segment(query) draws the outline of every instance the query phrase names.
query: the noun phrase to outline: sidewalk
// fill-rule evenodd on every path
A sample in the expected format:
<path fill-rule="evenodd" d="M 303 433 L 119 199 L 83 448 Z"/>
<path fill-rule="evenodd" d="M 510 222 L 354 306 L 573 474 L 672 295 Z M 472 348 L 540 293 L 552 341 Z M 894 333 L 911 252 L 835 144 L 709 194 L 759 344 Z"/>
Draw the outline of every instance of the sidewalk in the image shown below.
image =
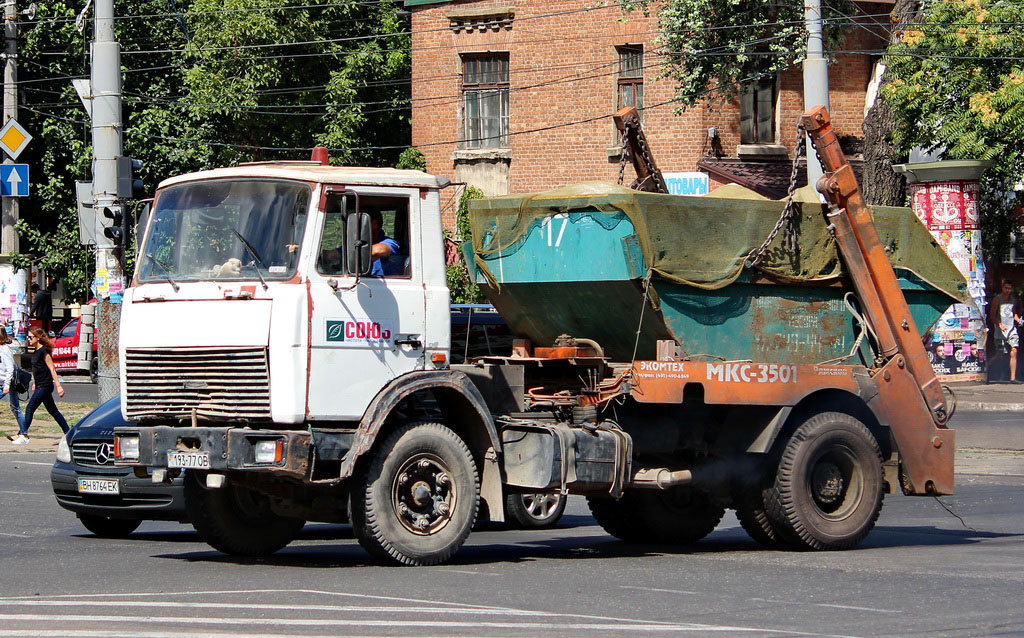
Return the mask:
<path fill-rule="evenodd" d="M 961 382 L 947 384 L 955 393 L 958 411 L 997 411 L 1024 412 L 1024 384 L 1020 385 L 1005 383 Z"/>

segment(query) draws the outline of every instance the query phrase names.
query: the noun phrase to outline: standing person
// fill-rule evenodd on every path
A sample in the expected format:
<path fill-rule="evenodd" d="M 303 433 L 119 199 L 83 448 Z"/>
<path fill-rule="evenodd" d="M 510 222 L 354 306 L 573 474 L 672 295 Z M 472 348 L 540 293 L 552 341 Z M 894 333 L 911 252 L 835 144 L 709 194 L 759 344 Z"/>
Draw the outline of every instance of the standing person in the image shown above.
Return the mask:
<path fill-rule="evenodd" d="M 52 295 L 48 285 L 47 289 L 40 289 L 39 284 L 32 284 L 31 291 L 34 296 L 31 313 L 34 317 L 40 319 L 42 328 L 47 335 L 50 332 L 53 314 Z"/>
<path fill-rule="evenodd" d="M 40 327 L 34 327 L 29 330 L 28 343 L 36 348 L 32 358 L 32 367 L 35 389 L 27 404 L 19 435 L 13 442 L 16 445 L 28 443 L 28 430 L 31 424 L 35 411 L 41 403 L 45 405 L 47 411 L 54 419 L 65 433 L 70 429 L 65 419 L 58 409 L 52 395 L 55 389 L 61 398 L 64 394 L 64 390 L 57 374 L 51 355 L 53 344 L 48 335 Z"/>
<path fill-rule="evenodd" d="M 996 343 L 998 348 L 1009 353 L 1009 375 L 1010 383 L 1019 383 L 1016 378 L 1017 356 L 1019 344 L 1019 337 L 1017 328 L 1021 321 L 1020 311 L 1017 298 L 1013 294 L 1013 283 L 1008 279 L 1003 279 L 1000 293 L 993 297 L 990 307 L 990 318 L 996 330 Z"/>
<path fill-rule="evenodd" d="M 6 394 L 9 398 L 10 406 L 19 427 L 19 435 L 8 436 L 9 440 L 14 441 L 23 435 L 20 434 L 23 428 L 23 417 L 20 407 L 19 393 L 14 389 L 15 381 L 14 375 L 18 367 L 15 361 L 13 353 L 10 347 L 11 340 L 5 327 L 0 324 L 0 378 L 2 378 L 2 394 L 0 394 L 0 401 Z"/>

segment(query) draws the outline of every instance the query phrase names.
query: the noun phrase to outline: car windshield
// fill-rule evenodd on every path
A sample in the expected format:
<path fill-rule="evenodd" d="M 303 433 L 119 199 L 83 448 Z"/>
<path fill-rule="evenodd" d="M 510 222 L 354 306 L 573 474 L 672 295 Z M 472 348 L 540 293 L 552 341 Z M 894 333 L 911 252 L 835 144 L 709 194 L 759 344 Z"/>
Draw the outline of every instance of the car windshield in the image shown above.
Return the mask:
<path fill-rule="evenodd" d="M 306 219 L 311 190 L 307 184 L 291 181 L 244 179 L 223 179 L 179 184 L 164 189 L 158 194 L 143 253 L 139 257 L 139 276 L 141 281 L 223 280 L 247 278 L 288 279 L 294 274 Z"/>

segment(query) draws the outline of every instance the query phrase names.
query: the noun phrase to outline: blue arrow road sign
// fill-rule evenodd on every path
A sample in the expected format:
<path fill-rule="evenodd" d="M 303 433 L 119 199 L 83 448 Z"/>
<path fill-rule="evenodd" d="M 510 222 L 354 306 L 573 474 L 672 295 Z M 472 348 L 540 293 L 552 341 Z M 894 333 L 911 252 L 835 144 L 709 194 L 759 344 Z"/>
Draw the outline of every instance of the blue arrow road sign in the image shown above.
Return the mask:
<path fill-rule="evenodd" d="M 0 164 L 0 195 L 7 196 L 28 196 L 29 192 L 29 165 L 25 164 Z"/>

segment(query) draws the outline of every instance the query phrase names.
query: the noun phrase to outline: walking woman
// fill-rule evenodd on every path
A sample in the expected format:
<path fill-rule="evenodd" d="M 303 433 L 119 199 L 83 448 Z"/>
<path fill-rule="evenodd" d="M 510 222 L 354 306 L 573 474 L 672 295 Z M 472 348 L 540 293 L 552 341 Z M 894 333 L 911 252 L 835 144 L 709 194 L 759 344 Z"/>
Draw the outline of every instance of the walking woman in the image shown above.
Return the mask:
<path fill-rule="evenodd" d="M 13 442 L 16 445 L 23 445 L 28 443 L 28 430 L 30 426 L 35 412 L 41 403 L 66 434 L 69 428 L 65 419 L 58 409 L 52 395 L 55 388 L 59 397 L 64 396 L 64 390 L 59 380 L 51 355 L 53 343 L 44 331 L 38 327 L 32 327 L 28 335 L 28 344 L 36 348 L 32 358 L 32 367 L 35 389 L 27 404 L 19 435 Z"/>
<path fill-rule="evenodd" d="M 18 368 L 10 346 L 11 340 L 5 327 L 0 324 L 0 379 L 2 379 L 2 393 L 0 393 L 0 401 L 5 395 L 9 397 L 11 410 L 15 417 L 19 428 L 19 434 L 14 436 L 8 436 L 9 440 L 14 441 L 22 436 L 20 433 L 23 428 L 23 417 L 20 407 L 20 401 L 18 393 L 15 389 L 15 372 Z"/>

